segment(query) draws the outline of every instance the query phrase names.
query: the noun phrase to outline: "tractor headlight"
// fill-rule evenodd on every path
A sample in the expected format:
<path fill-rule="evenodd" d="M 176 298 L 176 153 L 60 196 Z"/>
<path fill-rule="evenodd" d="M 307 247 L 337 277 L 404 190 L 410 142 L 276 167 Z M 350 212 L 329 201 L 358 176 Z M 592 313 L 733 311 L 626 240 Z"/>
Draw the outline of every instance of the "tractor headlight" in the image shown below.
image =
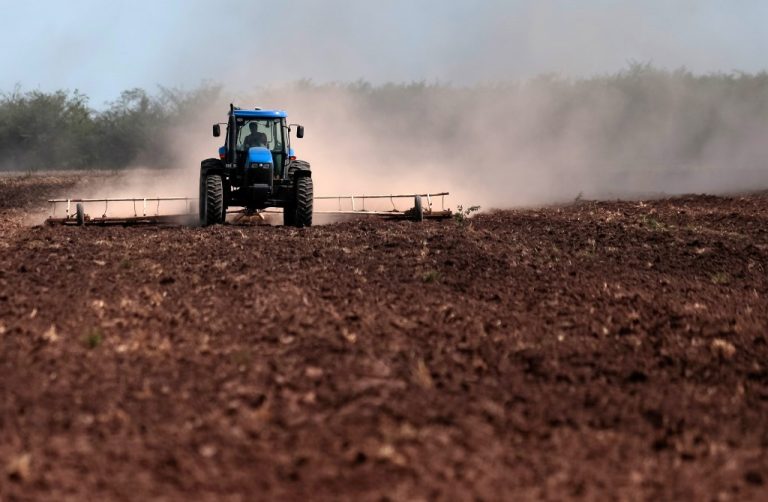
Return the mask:
<path fill-rule="evenodd" d="M 254 169 L 260 168 L 265 169 L 269 169 L 271 166 L 271 164 L 269 163 L 251 163 L 250 167 Z"/>

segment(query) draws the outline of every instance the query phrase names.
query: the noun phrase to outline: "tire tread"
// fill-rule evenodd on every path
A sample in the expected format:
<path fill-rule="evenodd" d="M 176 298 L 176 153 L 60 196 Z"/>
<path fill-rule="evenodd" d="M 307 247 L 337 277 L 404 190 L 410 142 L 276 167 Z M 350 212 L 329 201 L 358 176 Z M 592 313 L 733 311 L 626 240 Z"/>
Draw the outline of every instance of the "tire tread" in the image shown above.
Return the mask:
<path fill-rule="evenodd" d="M 309 227 L 312 225 L 313 207 L 313 183 L 311 177 L 299 177 L 296 182 L 296 208 L 295 225 L 298 227 Z"/>
<path fill-rule="evenodd" d="M 223 223 L 224 219 L 223 202 L 223 183 L 220 175 L 209 175 L 205 177 L 205 208 L 203 225 L 211 225 Z"/>

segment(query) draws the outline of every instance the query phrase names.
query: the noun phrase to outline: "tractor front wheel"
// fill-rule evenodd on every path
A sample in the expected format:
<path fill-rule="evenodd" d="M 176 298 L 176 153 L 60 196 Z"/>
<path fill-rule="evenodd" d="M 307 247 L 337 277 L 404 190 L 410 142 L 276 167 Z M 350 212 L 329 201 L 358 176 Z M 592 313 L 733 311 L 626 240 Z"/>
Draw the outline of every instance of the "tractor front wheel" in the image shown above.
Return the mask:
<path fill-rule="evenodd" d="M 221 175 L 212 174 L 206 176 L 201 179 L 201 194 L 200 209 L 200 219 L 203 226 L 224 223 L 224 217 L 223 184 Z"/>
<path fill-rule="evenodd" d="M 295 226 L 300 227 L 309 227 L 312 225 L 313 201 L 313 182 L 311 177 L 306 176 L 296 179 L 295 205 Z"/>

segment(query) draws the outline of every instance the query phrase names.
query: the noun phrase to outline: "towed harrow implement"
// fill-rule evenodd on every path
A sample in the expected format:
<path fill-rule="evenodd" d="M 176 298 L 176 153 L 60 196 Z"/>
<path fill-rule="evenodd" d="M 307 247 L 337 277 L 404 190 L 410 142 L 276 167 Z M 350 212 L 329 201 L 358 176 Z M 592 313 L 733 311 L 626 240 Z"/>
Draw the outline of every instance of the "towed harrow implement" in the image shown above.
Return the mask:
<path fill-rule="evenodd" d="M 51 199 L 47 201 L 51 204 L 51 216 L 45 221 L 49 224 L 79 225 L 116 224 L 126 224 L 191 223 L 190 218 L 195 216 L 197 198 L 181 197 L 152 197 L 150 198 L 116 198 L 60 199 Z M 177 206 L 181 205 L 185 206 L 185 211 L 174 214 L 160 214 L 160 202 L 172 203 Z M 85 212 L 85 204 L 104 204 L 102 216 L 93 216 Z M 108 215 L 111 203 L 113 209 L 118 206 L 118 214 Z M 59 216 L 56 211 L 63 205 L 63 216 Z M 74 203 L 75 209 L 71 208 Z"/>
<path fill-rule="evenodd" d="M 419 221 L 426 219 L 437 219 L 450 218 L 452 214 L 451 210 L 445 207 L 445 197 L 449 195 L 449 191 L 436 193 L 389 195 L 342 195 L 314 197 L 314 201 L 335 201 L 337 206 L 333 209 L 321 209 L 312 211 L 317 215 L 342 216 L 371 216 L 392 219 Z M 402 202 L 398 208 L 396 200 L 400 201 L 403 199 L 413 199 L 413 207 L 404 210 Z M 268 209 L 260 212 L 278 214 L 282 212 L 272 209 Z M 440 198 L 440 210 L 434 207 L 436 198 Z M 371 202 L 366 206 L 366 200 L 374 202 L 374 207 L 371 207 Z M 381 207 L 381 201 L 388 207 Z M 234 212 L 243 213 L 243 210 Z"/>
<path fill-rule="evenodd" d="M 352 215 L 362 215 L 381 216 L 394 219 L 411 219 L 415 221 L 421 221 L 426 218 L 437 219 L 451 217 L 451 211 L 445 208 L 445 196 L 449 195 L 448 191 L 433 194 L 383 195 L 331 196 L 314 197 L 316 201 L 323 200 L 337 200 L 339 209 L 328 211 L 314 211 L 319 214 Z M 366 209 L 366 200 L 388 200 L 393 208 L 387 210 L 379 209 Z M 409 199 L 413 198 L 414 206 L 407 210 L 398 209 L 394 199 Z M 441 209 L 437 210 L 433 206 L 434 199 L 440 197 Z M 343 205 L 345 201 L 349 202 L 348 206 Z M 422 204 L 426 198 L 426 205 Z M 360 204 L 359 208 L 356 202 Z"/>
<path fill-rule="evenodd" d="M 120 224 L 124 225 L 145 224 L 194 224 L 198 222 L 198 198 L 184 197 L 152 197 L 148 198 L 120 198 L 50 199 L 51 213 L 46 222 L 51 225 L 59 224 L 68 225 L 97 225 Z M 314 201 L 336 201 L 336 208 L 329 210 L 314 210 L 315 214 L 343 216 L 371 216 L 389 219 L 402 219 L 415 221 L 450 218 L 453 212 L 445 207 L 445 199 L 449 192 L 434 193 L 390 195 L 343 195 L 314 197 Z M 247 215 L 258 215 L 262 213 L 283 213 L 279 210 L 269 209 L 249 212 L 245 209 L 227 211 L 228 214 L 239 214 L 235 221 Z M 104 204 L 99 217 L 85 212 L 86 204 L 91 206 Z M 405 209 L 394 201 L 413 199 L 413 207 Z M 176 209 L 175 213 L 161 214 L 161 202 Z M 436 198 L 440 198 L 440 209 L 433 208 Z M 382 208 L 380 202 L 387 202 L 390 207 Z"/>

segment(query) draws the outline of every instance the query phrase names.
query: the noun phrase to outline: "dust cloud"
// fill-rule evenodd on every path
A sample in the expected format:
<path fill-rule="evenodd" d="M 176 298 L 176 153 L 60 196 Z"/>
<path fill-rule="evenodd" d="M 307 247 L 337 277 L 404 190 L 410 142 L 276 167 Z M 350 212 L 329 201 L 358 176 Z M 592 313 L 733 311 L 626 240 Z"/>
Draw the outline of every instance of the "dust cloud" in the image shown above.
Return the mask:
<path fill-rule="evenodd" d="M 447 207 L 478 205 L 485 209 L 542 205 L 570 201 L 577 198 L 598 199 L 657 197 L 685 193 L 725 193 L 768 188 L 768 141 L 768 75 L 718 74 L 699 76 L 683 71 L 670 72 L 639 65 L 613 75 L 580 80 L 546 76 L 519 82 L 465 87 L 419 83 L 406 85 L 330 84 L 318 85 L 307 82 L 237 92 L 223 89 L 216 100 L 188 112 L 182 122 L 166 132 L 171 164 L 152 167 L 138 166 L 99 183 L 80 187 L 76 197 L 197 197 L 200 160 L 216 156 L 223 139 L 211 137 L 211 124 L 225 121 L 229 100 L 246 109 L 255 106 L 288 110 L 290 122 L 306 126 L 305 139 L 291 139 L 298 156 L 312 163 L 316 196 L 451 192 Z M 317 209 L 337 209 L 336 202 L 318 202 Z M 368 209 L 393 209 L 389 200 Z"/>
<path fill-rule="evenodd" d="M 653 197 L 684 193 L 720 193 L 768 188 L 768 141 L 768 75 L 697 75 L 683 71 L 671 72 L 638 65 L 614 75 L 574 80 L 550 76 L 495 85 L 465 87 L 423 84 L 372 86 L 363 83 L 316 85 L 306 82 L 239 93 L 223 91 L 219 100 L 171 134 L 174 152 L 183 175 L 151 192 L 168 194 L 195 193 L 200 159 L 215 156 L 220 141 L 209 136 L 211 123 L 224 120 L 229 99 L 243 107 L 258 106 L 288 110 L 290 121 L 306 126 L 306 138 L 292 141 L 299 157 L 311 161 L 317 195 L 380 194 L 450 191 L 450 205 L 481 205 L 484 209 L 529 206 L 568 201 L 578 198 L 620 198 Z"/>
<path fill-rule="evenodd" d="M 376 7 L 346 0 L 319 4 L 307 0 L 278 6 L 268 12 L 255 4 L 237 1 L 242 14 L 232 21 L 231 33 L 247 33 L 252 20 L 262 16 L 266 33 L 247 48 L 254 54 L 221 50 L 234 35 L 224 33 L 217 43 L 193 30 L 174 32 L 168 55 L 183 47 L 179 60 L 160 67 L 176 72 L 200 71 L 203 78 L 221 76 L 219 97 L 187 113 L 185 120 L 166 133 L 172 163 L 124 176 L 100 196 L 196 196 L 200 160 L 215 156 L 222 140 L 210 137 L 211 123 L 225 121 L 228 104 L 287 110 L 291 121 L 306 126 L 306 139 L 292 141 L 299 157 L 312 163 L 316 195 L 377 194 L 450 191 L 449 205 L 480 205 L 485 209 L 540 205 L 582 198 L 636 198 L 696 192 L 720 193 L 768 188 L 768 141 L 768 76 L 755 44 L 742 45 L 734 33 L 711 34 L 725 23 L 718 8 L 690 2 L 673 3 L 576 5 L 566 2 L 457 2 L 453 4 L 400 2 Z M 213 7 L 200 3 L 184 12 L 184 21 L 194 25 L 210 19 Z M 292 19 L 289 35 L 269 36 L 282 17 Z M 324 80 L 286 83 L 303 75 Z M 426 26 L 420 17 L 403 13 L 432 13 Z M 290 55 L 290 65 L 267 55 Z M 748 69 L 752 73 L 726 72 L 733 66 Z M 625 63 L 633 58 L 662 65 Z M 665 69 L 689 65 L 694 71 Z M 374 82 L 352 81 L 360 74 Z M 172 78 L 161 71 L 152 78 Z"/>

